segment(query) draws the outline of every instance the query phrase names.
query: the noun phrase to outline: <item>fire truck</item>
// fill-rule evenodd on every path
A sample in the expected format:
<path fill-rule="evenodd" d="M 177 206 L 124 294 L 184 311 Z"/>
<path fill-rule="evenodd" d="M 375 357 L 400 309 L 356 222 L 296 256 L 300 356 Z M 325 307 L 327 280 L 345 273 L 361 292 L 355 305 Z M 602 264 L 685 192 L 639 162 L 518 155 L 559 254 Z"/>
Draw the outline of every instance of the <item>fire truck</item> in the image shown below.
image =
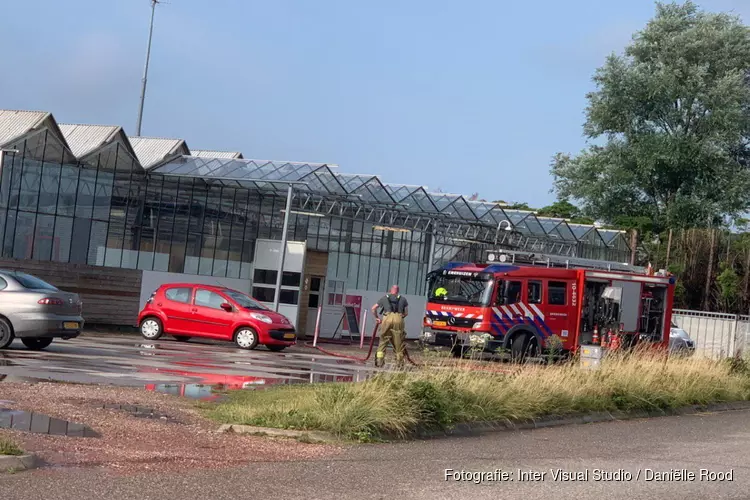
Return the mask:
<path fill-rule="evenodd" d="M 460 355 L 469 348 L 510 354 L 515 359 L 537 356 L 552 350 L 564 356 L 575 352 L 583 345 L 599 345 L 613 349 L 628 349 L 640 344 L 668 348 L 675 278 L 665 272 L 620 263 L 500 250 L 486 252 L 485 264 L 452 262 L 428 274 L 428 295 L 421 339 L 427 345 L 450 347 L 455 355 Z"/>

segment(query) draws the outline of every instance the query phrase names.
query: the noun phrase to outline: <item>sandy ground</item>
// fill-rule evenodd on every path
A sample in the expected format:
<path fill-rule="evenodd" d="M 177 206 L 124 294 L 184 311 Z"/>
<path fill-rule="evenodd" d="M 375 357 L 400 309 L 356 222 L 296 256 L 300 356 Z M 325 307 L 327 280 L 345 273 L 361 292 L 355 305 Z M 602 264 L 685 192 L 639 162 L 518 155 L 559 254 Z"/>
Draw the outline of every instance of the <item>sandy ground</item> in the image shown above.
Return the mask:
<path fill-rule="evenodd" d="M 203 418 L 195 407 L 195 402 L 181 398 L 137 389 L 49 383 L 5 383 L 0 386 L 0 398 L 3 407 L 41 413 L 53 417 L 88 425 L 102 437 L 78 438 L 46 435 L 0 429 L 0 436 L 9 437 L 24 449 L 37 455 L 51 467 L 98 467 L 126 473 L 156 470 L 163 471 L 197 468 L 223 468 L 258 461 L 278 461 L 311 459 L 337 453 L 337 448 L 332 446 L 305 444 L 287 440 L 272 440 L 267 438 L 216 433 L 218 425 Z M 105 404 L 136 405 L 154 410 L 168 419 L 136 417 L 123 410 L 103 408 Z"/>

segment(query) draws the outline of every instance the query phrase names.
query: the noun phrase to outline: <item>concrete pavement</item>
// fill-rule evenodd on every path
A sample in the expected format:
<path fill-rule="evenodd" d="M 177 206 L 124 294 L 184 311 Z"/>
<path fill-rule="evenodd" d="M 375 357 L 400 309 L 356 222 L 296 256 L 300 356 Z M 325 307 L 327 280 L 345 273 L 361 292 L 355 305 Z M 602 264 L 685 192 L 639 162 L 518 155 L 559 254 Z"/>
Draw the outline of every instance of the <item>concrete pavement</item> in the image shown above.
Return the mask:
<path fill-rule="evenodd" d="M 221 471 L 185 471 L 181 473 L 157 473 L 123 477 L 92 469 L 39 470 L 0 477 L 0 495 L 19 500 L 50 498 L 65 500 L 133 499 L 230 500 L 260 498 L 315 499 L 343 498 L 354 499 L 526 499 L 584 499 L 593 498 L 634 499 L 750 498 L 750 411 L 731 412 L 619 422 L 495 434 L 474 438 L 459 438 L 395 444 L 353 446 L 332 457 L 297 462 L 260 462 Z M 497 482 L 445 481 L 446 469 L 471 472 L 500 470 L 508 472 L 508 481 Z M 715 481 L 695 480 L 680 481 L 678 475 L 700 474 L 701 468 L 713 473 L 732 471 L 732 480 Z M 559 470 L 589 474 L 588 481 L 555 481 L 552 471 Z M 623 480 L 597 481 L 595 469 L 610 471 Z M 650 481 L 648 469 L 672 476 Z M 520 481 L 519 469 L 525 472 L 526 481 Z"/>

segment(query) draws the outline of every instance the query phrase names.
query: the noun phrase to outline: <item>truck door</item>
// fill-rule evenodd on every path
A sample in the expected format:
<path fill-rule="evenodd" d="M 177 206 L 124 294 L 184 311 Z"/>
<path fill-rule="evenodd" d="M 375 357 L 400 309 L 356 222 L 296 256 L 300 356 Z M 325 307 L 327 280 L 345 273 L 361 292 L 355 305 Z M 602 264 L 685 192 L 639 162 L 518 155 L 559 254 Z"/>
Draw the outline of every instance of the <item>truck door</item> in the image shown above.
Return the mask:
<path fill-rule="evenodd" d="M 573 339 L 575 339 L 576 313 L 579 299 L 580 300 L 575 280 L 565 279 L 559 280 L 546 280 L 544 298 L 546 302 L 543 309 L 544 316 L 543 320 L 554 335 L 559 336 L 563 343 L 563 349 L 574 349 Z"/>

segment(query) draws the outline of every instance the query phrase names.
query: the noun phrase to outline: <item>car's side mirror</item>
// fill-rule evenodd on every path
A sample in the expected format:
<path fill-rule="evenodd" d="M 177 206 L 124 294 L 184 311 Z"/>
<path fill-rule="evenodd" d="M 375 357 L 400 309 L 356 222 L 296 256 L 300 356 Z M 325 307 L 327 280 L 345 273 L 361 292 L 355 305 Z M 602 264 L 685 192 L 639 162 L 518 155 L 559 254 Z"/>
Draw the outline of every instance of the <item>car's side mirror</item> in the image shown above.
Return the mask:
<path fill-rule="evenodd" d="M 233 310 L 233 309 L 232 305 L 226 302 L 225 302 L 221 304 L 221 308 L 224 310 L 228 312 L 232 312 Z"/>

